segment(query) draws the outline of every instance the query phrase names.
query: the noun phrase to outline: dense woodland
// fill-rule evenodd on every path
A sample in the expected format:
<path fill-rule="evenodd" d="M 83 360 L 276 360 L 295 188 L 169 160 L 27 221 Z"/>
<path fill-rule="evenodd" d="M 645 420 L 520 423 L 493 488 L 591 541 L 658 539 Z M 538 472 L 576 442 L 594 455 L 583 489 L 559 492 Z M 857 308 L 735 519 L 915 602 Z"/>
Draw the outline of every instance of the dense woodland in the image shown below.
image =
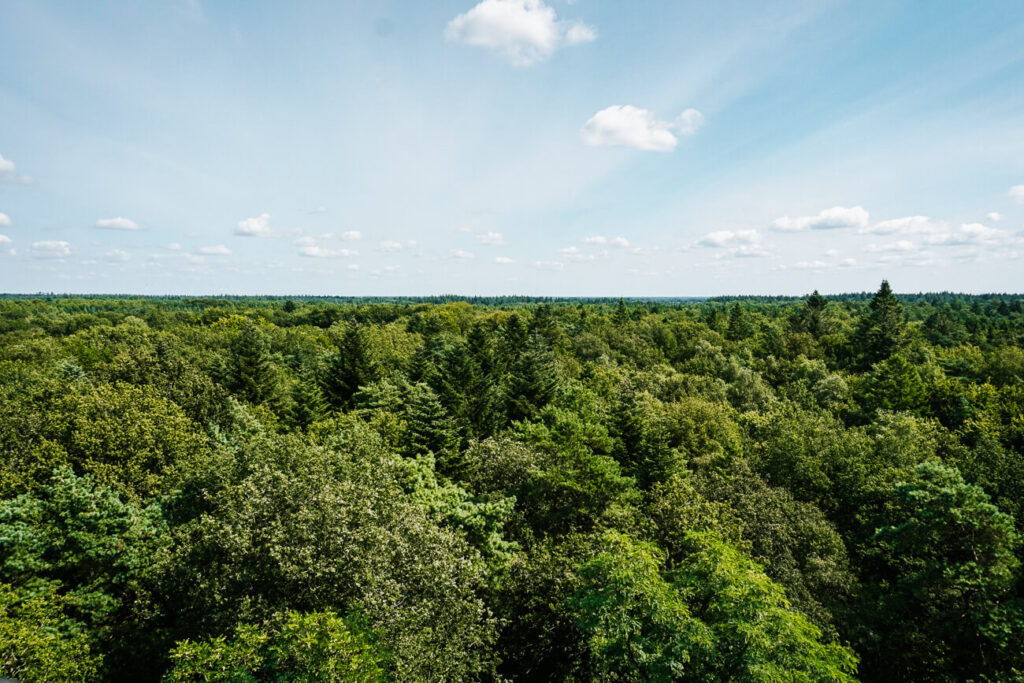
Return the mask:
<path fill-rule="evenodd" d="M 894 295 L 885 282 L 875 295 L 690 301 L 386 300 L 7 297 L 0 300 L 0 675 L 27 681 L 441 681 L 496 680 L 657 681 L 1011 681 L 1024 679 L 1024 349 L 1024 296 Z"/>

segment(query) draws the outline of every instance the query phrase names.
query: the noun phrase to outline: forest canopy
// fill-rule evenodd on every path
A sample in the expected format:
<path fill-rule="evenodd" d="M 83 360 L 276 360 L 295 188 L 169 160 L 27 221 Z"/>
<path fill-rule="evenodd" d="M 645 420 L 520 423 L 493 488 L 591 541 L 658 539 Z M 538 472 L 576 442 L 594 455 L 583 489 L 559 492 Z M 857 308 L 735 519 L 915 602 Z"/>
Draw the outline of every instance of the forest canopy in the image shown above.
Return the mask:
<path fill-rule="evenodd" d="M 26 681 L 372 681 L 382 680 L 773 681 L 1012 681 L 1024 678 L 1024 296 L 895 293 L 885 281 L 875 294 L 703 300 L 223 297 L 0 297 L 0 675 Z"/>

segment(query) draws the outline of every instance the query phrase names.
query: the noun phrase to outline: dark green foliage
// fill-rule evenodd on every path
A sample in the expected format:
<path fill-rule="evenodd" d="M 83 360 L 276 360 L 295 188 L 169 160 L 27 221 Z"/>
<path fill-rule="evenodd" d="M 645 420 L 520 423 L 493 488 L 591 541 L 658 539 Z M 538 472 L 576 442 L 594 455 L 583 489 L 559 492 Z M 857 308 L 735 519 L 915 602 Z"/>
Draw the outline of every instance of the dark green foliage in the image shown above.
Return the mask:
<path fill-rule="evenodd" d="M 1013 681 L 1024 671 L 1024 547 L 1024 298 L 1014 295 L 894 294 L 885 282 L 877 293 L 719 299 L 338 298 L 0 297 L 0 674 L 31 680 L 135 681 L 469 680 Z"/>
<path fill-rule="evenodd" d="M 237 335 L 231 345 L 231 353 L 228 360 L 225 382 L 229 389 L 243 400 L 253 404 L 272 403 L 278 399 L 279 388 L 276 370 L 270 355 L 269 346 L 265 333 L 255 323 L 249 322 Z"/>
<path fill-rule="evenodd" d="M 869 311 L 859 322 L 854 339 L 857 353 L 866 366 L 886 359 L 901 349 L 906 342 L 906 322 L 902 305 L 891 289 L 888 282 L 883 280 L 880 288 L 869 304 Z"/>

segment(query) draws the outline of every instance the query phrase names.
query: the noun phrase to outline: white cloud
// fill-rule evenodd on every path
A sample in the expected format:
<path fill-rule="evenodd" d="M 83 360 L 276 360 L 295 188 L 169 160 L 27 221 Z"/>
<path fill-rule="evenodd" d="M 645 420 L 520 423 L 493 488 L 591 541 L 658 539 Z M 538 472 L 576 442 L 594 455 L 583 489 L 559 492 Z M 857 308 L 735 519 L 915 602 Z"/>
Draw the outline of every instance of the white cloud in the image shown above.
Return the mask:
<path fill-rule="evenodd" d="M 327 213 L 327 208 L 324 206 L 319 206 L 310 212 L 311 215 L 318 215 Z"/>
<path fill-rule="evenodd" d="M 869 219 L 869 213 L 861 206 L 847 207 L 837 206 L 823 211 L 813 216 L 794 217 L 786 216 L 777 219 L 770 224 L 772 228 L 779 231 L 794 231 L 851 228 L 863 228 L 867 226 Z"/>
<path fill-rule="evenodd" d="M 361 240 L 362 236 L 361 232 L 357 230 L 350 230 L 342 233 L 340 238 L 344 241 L 356 241 Z"/>
<path fill-rule="evenodd" d="M 540 0 L 484 0 L 470 10 L 457 16 L 448 23 L 444 34 L 446 40 L 489 49 L 501 53 L 516 66 L 528 66 L 548 58 L 562 45 L 576 45 L 593 41 L 596 37 L 594 29 L 578 21 L 574 22 L 559 21 L 554 9 Z"/>
<path fill-rule="evenodd" d="M 473 259 L 474 255 L 467 251 L 459 249 L 454 249 L 449 252 L 451 258 L 462 260 L 466 260 Z"/>
<path fill-rule="evenodd" d="M 229 248 L 224 245 L 214 245 L 212 246 L 202 246 L 197 249 L 197 252 L 202 255 L 229 255 L 233 252 Z"/>
<path fill-rule="evenodd" d="M 736 231 L 726 230 L 708 233 L 698 240 L 696 244 L 700 246 L 709 247 L 727 247 L 756 244 L 760 242 L 761 236 L 757 230 L 738 230 Z"/>
<path fill-rule="evenodd" d="M 392 240 L 387 240 L 385 241 L 381 241 L 378 246 L 379 250 L 387 252 L 391 252 L 398 251 L 403 249 L 403 244 L 400 242 Z"/>
<path fill-rule="evenodd" d="M 12 243 L 12 240 L 8 237 L 6 235 L 0 234 L 0 245 L 7 245 Z"/>
<path fill-rule="evenodd" d="M 0 182 L 28 185 L 32 183 L 32 179 L 28 177 L 20 175 L 16 170 L 14 162 L 0 155 Z"/>
<path fill-rule="evenodd" d="M 10 218 L 7 214 L 0 212 L 0 227 L 12 227 L 12 222 Z"/>
<path fill-rule="evenodd" d="M 247 218 L 238 222 L 234 231 L 234 235 L 257 237 L 267 237 L 273 234 L 269 227 L 270 215 L 267 213 L 263 213 L 258 216 Z"/>
<path fill-rule="evenodd" d="M 625 248 L 629 246 L 631 242 L 626 238 L 621 236 L 613 238 L 608 238 L 604 236 L 591 236 L 584 238 L 583 243 L 591 245 L 608 245 Z"/>
<path fill-rule="evenodd" d="M 642 150 L 667 152 L 673 150 L 679 141 L 674 132 L 680 135 L 688 135 L 694 133 L 704 120 L 702 114 L 694 109 L 687 109 L 673 122 L 662 121 L 656 118 L 652 112 L 629 105 L 613 105 L 598 112 L 586 122 L 580 132 L 582 141 L 588 146 L 611 146 L 628 147 Z"/>
<path fill-rule="evenodd" d="M 110 251 L 105 254 L 105 258 L 111 261 L 118 261 L 122 262 L 127 261 L 131 259 L 131 255 L 126 251 L 119 249 L 115 249 Z"/>
<path fill-rule="evenodd" d="M 140 229 L 138 225 L 133 221 L 127 218 L 118 216 L 120 217 L 96 220 L 95 227 L 105 229 L 131 231 L 135 231 Z"/>
<path fill-rule="evenodd" d="M 71 255 L 71 248 L 69 243 L 65 241 L 57 241 L 47 240 L 32 243 L 29 253 L 33 258 L 46 259 L 61 259 Z"/>
<path fill-rule="evenodd" d="M 183 247 L 178 243 L 175 242 L 167 244 L 164 248 L 168 250 L 175 251 L 179 251 Z"/>
<path fill-rule="evenodd" d="M 1004 215 L 998 212 L 991 212 L 986 214 L 985 218 L 993 222 L 997 222 L 1001 221 L 1005 219 Z"/>
<path fill-rule="evenodd" d="M 357 256 L 359 251 L 344 248 L 340 249 L 330 249 L 317 246 L 306 246 L 301 248 L 299 252 L 302 256 L 316 258 L 327 258 L 348 257 Z"/>
<path fill-rule="evenodd" d="M 315 246 L 317 242 L 316 238 L 309 236 L 305 236 L 295 239 L 292 243 L 293 245 L 302 247 L 311 246 Z"/>
<path fill-rule="evenodd" d="M 1019 203 L 1024 203 L 1024 185 L 1018 185 L 1011 187 L 1008 193 L 1010 197 L 1014 200 Z"/>
<path fill-rule="evenodd" d="M 864 250 L 871 252 L 907 252 L 912 251 L 916 248 L 913 242 L 906 240 L 899 240 L 895 242 L 879 244 L 869 244 Z"/>
<path fill-rule="evenodd" d="M 916 215 L 882 221 L 872 226 L 862 226 L 859 233 L 885 234 L 912 234 L 933 232 L 941 227 L 926 216 Z"/>
<path fill-rule="evenodd" d="M 955 230 L 929 235 L 924 239 L 927 243 L 937 246 L 955 246 L 964 245 L 995 246 L 1006 243 L 1010 237 L 1010 232 L 985 226 L 979 223 L 963 224 Z"/>
<path fill-rule="evenodd" d="M 498 232 L 487 232 L 476 236 L 477 240 L 481 243 L 488 246 L 501 246 L 505 245 L 503 234 Z"/>
<path fill-rule="evenodd" d="M 509 257 L 499 256 L 494 258 L 494 262 L 500 264 L 511 264 L 515 261 Z"/>
<path fill-rule="evenodd" d="M 543 270 L 563 270 L 565 266 L 564 267 L 564 263 L 555 261 L 537 261 L 533 264 L 535 268 Z"/>

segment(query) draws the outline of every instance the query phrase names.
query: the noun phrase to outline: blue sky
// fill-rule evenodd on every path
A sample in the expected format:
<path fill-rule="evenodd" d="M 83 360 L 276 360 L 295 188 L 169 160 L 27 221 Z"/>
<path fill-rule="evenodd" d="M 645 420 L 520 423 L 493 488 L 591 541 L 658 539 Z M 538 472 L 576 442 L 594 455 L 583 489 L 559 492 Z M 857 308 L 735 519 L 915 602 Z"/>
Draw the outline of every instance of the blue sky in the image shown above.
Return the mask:
<path fill-rule="evenodd" d="M 929 1 L 796 2 L 527 0 L 400 2 L 6 1 L 0 4 L 0 291 L 304 294 L 492 294 L 661 296 L 870 290 L 887 277 L 896 290 L 1024 291 L 1024 6 L 1017 0 L 976 3 Z"/>

